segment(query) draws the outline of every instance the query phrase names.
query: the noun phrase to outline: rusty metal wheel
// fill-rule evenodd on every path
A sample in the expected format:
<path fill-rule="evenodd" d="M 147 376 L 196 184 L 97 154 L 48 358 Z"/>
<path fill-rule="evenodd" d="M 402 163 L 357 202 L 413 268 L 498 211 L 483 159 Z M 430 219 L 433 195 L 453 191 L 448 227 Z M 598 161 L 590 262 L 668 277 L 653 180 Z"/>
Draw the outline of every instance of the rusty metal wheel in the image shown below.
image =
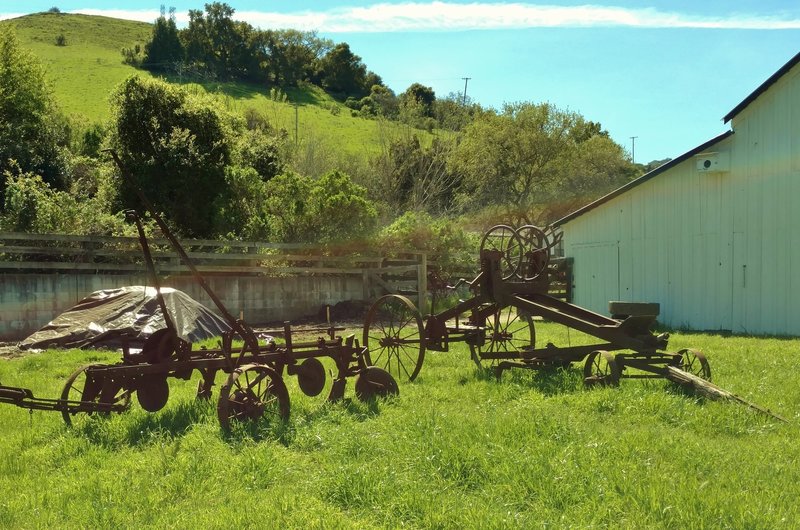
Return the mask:
<path fill-rule="evenodd" d="M 584 371 L 584 383 L 587 387 L 596 386 L 618 386 L 621 375 L 621 371 L 614 355 L 607 351 L 601 350 L 590 352 L 585 362 Z"/>
<path fill-rule="evenodd" d="M 521 240 L 515 229 L 506 225 L 496 225 L 488 230 L 483 237 L 480 246 L 481 255 L 484 250 L 494 250 L 499 251 L 502 255 L 500 266 L 502 279 L 507 279 L 512 278 L 517 272 L 522 261 L 523 245 Z"/>
<path fill-rule="evenodd" d="M 389 372 L 377 367 L 371 366 L 363 370 L 358 376 L 355 383 L 355 393 L 357 398 L 362 401 L 367 401 L 376 397 L 386 397 L 399 394 L 399 389 L 396 381 Z"/>
<path fill-rule="evenodd" d="M 69 426 L 73 425 L 73 419 L 79 415 L 91 416 L 95 413 L 106 415 L 112 412 L 122 413 L 129 408 L 132 390 L 123 388 L 121 382 L 105 377 L 101 378 L 92 373 L 94 368 L 105 368 L 105 365 L 89 365 L 78 369 L 70 375 L 63 388 L 60 398 L 64 406 L 62 413 L 63 420 Z"/>
<path fill-rule="evenodd" d="M 525 225 L 516 230 L 522 245 L 522 262 L 518 274 L 523 280 L 528 281 L 535 279 L 547 268 L 550 256 L 549 240 L 545 232 L 541 229 L 534 225 Z"/>
<path fill-rule="evenodd" d="M 256 422 L 264 418 L 269 422 L 284 421 L 288 419 L 290 405 L 288 392 L 284 382 L 278 373 L 268 366 L 255 364 L 247 364 L 236 369 L 230 374 L 225 384 L 221 387 L 217 410 L 220 424 L 225 431 L 230 431 L 233 422 L 249 421 Z"/>
<path fill-rule="evenodd" d="M 690 373 L 707 381 L 711 381 L 711 373 L 710 366 L 705 356 L 701 351 L 689 348 L 680 350 L 676 353 L 680 355 L 679 368 L 684 371 Z"/>
<path fill-rule="evenodd" d="M 533 349 L 535 345 L 535 329 L 532 318 L 526 314 L 518 312 L 515 308 L 509 307 L 499 310 L 487 318 L 485 329 L 485 340 L 483 345 L 475 344 L 470 344 L 471 358 L 479 368 L 493 368 L 502 360 L 523 358 L 523 351 Z"/>
<path fill-rule="evenodd" d="M 377 299 L 368 312 L 363 331 L 363 346 L 368 349 L 365 354 L 366 363 L 383 369 L 396 378 L 412 381 L 418 376 L 423 364 L 426 345 L 422 319 L 418 310 L 408 298 L 400 295 L 387 295 Z"/>

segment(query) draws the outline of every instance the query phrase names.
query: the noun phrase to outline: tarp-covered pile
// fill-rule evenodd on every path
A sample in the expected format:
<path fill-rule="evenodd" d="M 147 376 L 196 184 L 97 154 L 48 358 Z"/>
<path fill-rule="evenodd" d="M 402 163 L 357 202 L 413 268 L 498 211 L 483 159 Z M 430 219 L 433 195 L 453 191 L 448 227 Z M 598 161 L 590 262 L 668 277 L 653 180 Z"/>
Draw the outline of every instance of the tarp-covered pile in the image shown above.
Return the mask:
<path fill-rule="evenodd" d="M 155 287 L 129 286 L 120 288 L 95 291 L 19 344 L 21 349 L 72 348 L 120 348 L 125 342 L 131 348 L 139 348 L 152 333 L 167 326 L 157 300 Z M 226 322 L 182 291 L 162 286 L 161 290 L 168 311 L 179 336 L 190 343 L 220 335 L 229 328 Z"/>

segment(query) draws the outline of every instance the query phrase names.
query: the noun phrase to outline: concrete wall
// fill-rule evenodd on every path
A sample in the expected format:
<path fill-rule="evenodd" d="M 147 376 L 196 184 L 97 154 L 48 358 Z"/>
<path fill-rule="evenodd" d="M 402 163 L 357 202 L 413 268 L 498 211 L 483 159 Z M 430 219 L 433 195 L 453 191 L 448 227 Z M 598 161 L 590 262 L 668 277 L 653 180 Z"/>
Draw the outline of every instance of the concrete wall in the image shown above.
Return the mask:
<path fill-rule="evenodd" d="M 362 277 L 356 275 L 338 276 L 295 276 L 291 277 L 217 276 L 206 278 L 207 283 L 231 313 L 238 317 L 241 311 L 248 323 L 256 325 L 271 321 L 290 320 L 316 314 L 321 306 L 347 300 L 362 300 L 369 297 Z M 0 278 L 0 341 L 20 340 L 45 325 L 62 312 L 93 291 L 130 285 L 147 285 L 145 275 L 15 274 L 2 274 Z M 181 290 L 216 312 L 212 301 L 190 276 L 178 276 L 163 280 L 163 286 Z"/>

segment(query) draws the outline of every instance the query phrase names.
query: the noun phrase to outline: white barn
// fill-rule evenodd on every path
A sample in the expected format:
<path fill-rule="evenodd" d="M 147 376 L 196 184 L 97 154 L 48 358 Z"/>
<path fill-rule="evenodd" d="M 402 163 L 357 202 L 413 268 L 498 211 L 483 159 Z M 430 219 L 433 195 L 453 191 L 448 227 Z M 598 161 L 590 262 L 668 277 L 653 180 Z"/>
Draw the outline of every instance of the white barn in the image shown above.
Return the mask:
<path fill-rule="evenodd" d="M 574 259 L 573 282 L 573 303 L 607 314 L 609 300 L 661 303 L 661 322 L 674 327 L 704 330 L 730 330 L 737 333 L 800 335 L 800 54 L 796 55 L 723 118 L 732 129 L 561 219 L 556 224 L 564 230 L 564 255 Z"/>

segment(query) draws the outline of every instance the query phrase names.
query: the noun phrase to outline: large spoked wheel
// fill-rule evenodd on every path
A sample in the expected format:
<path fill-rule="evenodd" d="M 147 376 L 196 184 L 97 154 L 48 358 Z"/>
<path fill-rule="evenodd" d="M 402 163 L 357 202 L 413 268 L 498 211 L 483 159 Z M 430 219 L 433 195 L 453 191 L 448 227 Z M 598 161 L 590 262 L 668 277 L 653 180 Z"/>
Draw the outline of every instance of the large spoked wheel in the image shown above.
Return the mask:
<path fill-rule="evenodd" d="M 398 379 L 407 379 L 412 382 L 419 373 L 422 367 L 426 347 L 422 319 L 420 313 L 409 299 L 400 295 L 387 295 L 378 299 L 372 306 L 367 315 L 363 335 L 363 343 L 366 348 L 365 359 L 368 365 L 379 367 Z"/>
<path fill-rule="evenodd" d="M 522 245 L 522 260 L 521 267 L 518 274 L 523 280 L 528 281 L 535 279 L 547 268 L 550 256 L 549 251 L 550 244 L 547 236 L 545 232 L 534 225 L 525 225 L 516 230 Z"/>
<path fill-rule="evenodd" d="M 361 372 L 358 376 L 355 383 L 355 393 L 357 398 L 362 401 L 368 401 L 377 397 L 386 397 L 399 394 L 399 389 L 396 381 L 389 372 L 377 367 L 371 366 Z"/>
<path fill-rule="evenodd" d="M 619 365 L 614 355 L 607 351 L 599 350 L 590 353 L 586 360 L 584 368 L 584 383 L 587 387 L 598 386 L 618 386 L 620 381 L 621 373 Z"/>
<path fill-rule="evenodd" d="M 288 419 L 290 406 L 288 391 L 281 377 L 272 368 L 263 365 L 250 364 L 239 367 L 232 372 L 221 389 L 217 411 L 220 424 L 225 431 L 229 431 L 235 422 L 257 422 L 263 418 L 270 422 L 280 422 Z"/>
<path fill-rule="evenodd" d="M 528 315 L 519 313 L 516 309 L 510 307 L 499 310 L 486 319 L 485 340 L 483 345 L 470 345 L 471 357 L 479 368 L 491 368 L 497 365 L 501 360 L 516 359 L 524 357 L 523 352 L 535 348 L 535 330 L 532 318 Z"/>
<path fill-rule="evenodd" d="M 517 232 L 512 227 L 505 225 L 496 225 L 487 231 L 482 240 L 480 247 L 481 254 L 486 250 L 494 250 L 499 251 L 502 255 L 500 265 L 502 279 L 508 279 L 514 276 L 519 269 L 522 261 L 523 245 Z"/>
<path fill-rule="evenodd" d="M 680 356 L 680 361 L 679 368 L 684 371 L 690 373 L 707 381 L 711 381 L 711 373 L 710 366 L 705 356 L 701 351 L 692 349 L 682 349 L 677 352 Z"/>
<path fill-rule="evenodd" d="M 74 419 L 79 416 L 90 416 L 96 413 L 106 415 L 112 412 L 122 413 L 129 408 L 132 390 L 123 388 L 121 384 L 111 379 L 101 379 L 93 375 L 91 369 L 101 365 L 91 365 L 80 368 L 71 374 L 67 380 L 61 394 L 60 398 L 65 408 L 61 411 L 64 422 L 69 426 L 73 425 Z"/>

